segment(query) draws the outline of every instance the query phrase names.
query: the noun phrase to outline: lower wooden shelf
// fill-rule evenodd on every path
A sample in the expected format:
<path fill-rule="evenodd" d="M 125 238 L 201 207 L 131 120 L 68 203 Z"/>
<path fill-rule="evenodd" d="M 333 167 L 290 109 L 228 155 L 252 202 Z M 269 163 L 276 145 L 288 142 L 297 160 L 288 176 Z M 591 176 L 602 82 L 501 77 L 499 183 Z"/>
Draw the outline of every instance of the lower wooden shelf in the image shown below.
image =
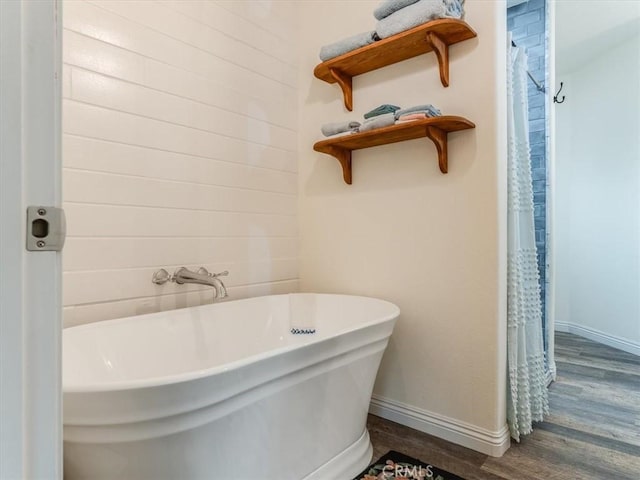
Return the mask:
<path fill-rule="evenodd" d="M 342 165 L 344 181 L 348 184 L 352 184 L 352 166 L 351 151 L 425 137 L 433 141 L 437 149 L 439 166 L 442 173 L 448 173 L 448 160 L 447 141 L 448 133 L 451 132 L 476 128 L 474 123 L 462 117 L 456 116 L 439 116 L 390 126 L 365 132 L 331 138 L 315 143 L 314 150 L 335 157 Z"/>

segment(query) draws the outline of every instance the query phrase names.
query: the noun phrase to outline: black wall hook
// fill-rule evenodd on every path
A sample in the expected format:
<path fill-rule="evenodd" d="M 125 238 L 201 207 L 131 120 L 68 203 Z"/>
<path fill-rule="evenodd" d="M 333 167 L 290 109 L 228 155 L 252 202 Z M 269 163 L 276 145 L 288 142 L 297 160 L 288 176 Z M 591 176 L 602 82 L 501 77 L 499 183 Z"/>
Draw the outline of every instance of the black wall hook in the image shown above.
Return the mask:
<path fill-rule="evenodd" d="M 563 86 L 563 82 L 560 82 L 560 88 L 556 94 L 553 99 L 554 103 L 562 104 L 565 100 L 565 96 L 563 95 L 561 100 L 558 100 L 559 95 L 562 90 Z"/>

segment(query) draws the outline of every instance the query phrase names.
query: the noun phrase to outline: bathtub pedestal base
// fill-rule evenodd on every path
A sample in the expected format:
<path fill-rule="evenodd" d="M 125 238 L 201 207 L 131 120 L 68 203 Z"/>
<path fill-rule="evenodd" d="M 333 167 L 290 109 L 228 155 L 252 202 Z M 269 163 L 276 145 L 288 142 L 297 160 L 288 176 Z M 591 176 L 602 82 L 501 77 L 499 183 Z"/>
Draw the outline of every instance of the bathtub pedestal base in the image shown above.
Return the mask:
<path fill-rule="evenodd" d="M 365 430 L 362 436 L 353 444 L 321 467 L 304 478 L 303 480 L 325 480 L 329 478 L 352 478 L 366 468 L 371 462 L 373 450 L 370 440 L 369 432 Z"/>

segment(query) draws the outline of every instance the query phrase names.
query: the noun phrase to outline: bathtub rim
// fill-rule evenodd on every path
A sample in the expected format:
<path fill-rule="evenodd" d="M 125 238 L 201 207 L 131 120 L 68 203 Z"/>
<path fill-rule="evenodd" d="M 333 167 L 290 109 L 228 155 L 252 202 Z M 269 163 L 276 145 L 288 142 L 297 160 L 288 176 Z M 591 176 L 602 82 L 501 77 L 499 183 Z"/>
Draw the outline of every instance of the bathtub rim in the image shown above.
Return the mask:
<path fill-rule="evenodd" d="M 238 369 L 273 356 L 279 355 L 294 351 L 325 340 L 343 335 L 372 326 L 396 320 L 400 314 L 400 310 L 398 306 L 391 302 L 374 297 L 344 294 L 301 292 L 288 294 L 266 295 L 234 300 L 217 304 L 208 304 L 188 307 L 108 320 L 69 327 L 68 330 L 76 330 L 93 328 L 111 323 L 115 324 L 169 312 L 190 309 L 200 310 L 223 304 L 266 298 L 287 297 L 291 295 L 306 294 L 328 297 L 346 297 L 382 303 L 392 307 L 393 312 L 370 321 L 364 322 L 350 328 L 336 330 L 331 336 L 311 337 L 307 342 L 285 346 L 264 351 L 238 360 L 208 368 L 189 371 L 189 372 L 145 379 L 139 379 L 97 384 L 85 383 L 81 385 L 75 384 L 68 387 L 63 384 L 63 394 L 74 394 L 127 391 L 146 388 L 150 388 L 183 383 Z"/>

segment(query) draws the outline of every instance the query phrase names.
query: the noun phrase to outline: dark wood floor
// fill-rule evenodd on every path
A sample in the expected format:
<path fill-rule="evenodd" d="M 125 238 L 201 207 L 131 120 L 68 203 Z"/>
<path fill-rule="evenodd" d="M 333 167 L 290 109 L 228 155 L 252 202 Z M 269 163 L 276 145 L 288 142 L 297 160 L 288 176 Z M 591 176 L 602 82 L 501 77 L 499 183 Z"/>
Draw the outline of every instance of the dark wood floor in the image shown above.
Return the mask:
<path fill-rule="evenodd" d="M 558 333 L 556 337 L 556 349 L 557 381 L 550 386 L 549 394 L 551 411 L 546 421 L 536 425 L 534 433 L 524 438 L 520 444 L 514 443 L 502 458 L 490 457 L 374 416 L 369 416 L 369 427 L 376 459 L 389 450 L 396 450 L 456 474 L 468 480 L 538 480 L 640 480 L 640 358 L 590 341 L 574 335 Z"/>

